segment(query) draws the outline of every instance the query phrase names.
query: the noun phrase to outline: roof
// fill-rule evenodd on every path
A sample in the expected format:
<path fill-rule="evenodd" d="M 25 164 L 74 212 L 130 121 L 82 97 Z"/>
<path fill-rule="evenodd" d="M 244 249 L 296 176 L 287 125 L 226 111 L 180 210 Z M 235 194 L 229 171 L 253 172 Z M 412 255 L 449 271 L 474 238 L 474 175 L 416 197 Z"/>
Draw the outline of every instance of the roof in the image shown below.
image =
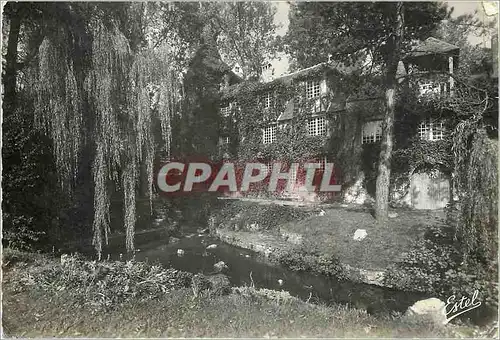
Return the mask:
<path fill-rule="evenodd" d="M 346 66 L 337 62 L 325 62 L 278 77 L 271 81 L 265 83 L 256 81 L 246 81 L 230 86 L 223 90 L 222 95 L 223 100 L 233 97 L 238 93 L 242 91 L 255 91 L 261 89 L 263 90 L 272 85 L 278 83 L 282 83 L 289 84 L 296 79 L 305 78 L 326 71 L 338 71 L 344 73 L 349 73 L 355 70 L 356 66 Z"/>
<path fill-rule="evenodd" d="M 446 42 L 433 37 L 429 37 L 429 38 L 419 44 L 413 48 L 411 52 L 409 52 L 405 58 L 413 58 L 428 55 L 445 54 L 454 53 L 459 51 L 459 47 L 455 45 Z"/>

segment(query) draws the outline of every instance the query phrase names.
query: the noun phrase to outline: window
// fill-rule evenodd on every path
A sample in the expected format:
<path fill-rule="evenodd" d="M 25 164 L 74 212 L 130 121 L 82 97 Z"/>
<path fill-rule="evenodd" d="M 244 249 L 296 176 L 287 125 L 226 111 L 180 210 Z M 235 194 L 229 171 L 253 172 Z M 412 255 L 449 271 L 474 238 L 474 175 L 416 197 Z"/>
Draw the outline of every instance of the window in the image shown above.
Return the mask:
<path fill-rule="evenodd" d="M 272 125 L 263 129 L 263 143 L 265 144 L 269 144 L 275 142 L 276 138 L 276 125 Z"/>
<path fill-rule="evenodd" d="M 320 159 L 318 163 L 322 164 L 321 165 L 319 169 L 320 171 L 324 172 L 326 168 L 327 161 L 326 157 L 324 157 Z"/>
<path fill-rule="evenodd" d="M 320 96 L 320 81 L 307 81 L 306 84 L 306 98 L 309 99 L 316 98 Z"/>
<path fill-rule="evenodd" d="M 419 86 L 419 90 L 421 95 L 435 94 L 442 95 L 449 93 L 449 84 L 445 82 L 429 82 L 425 83 L 420 83 Z"/>
<path fill-rule="evenodd" d="M 261 171 L 267 171 L 267 176 L 270 176 L 272 172 L 273 164 L 272 162 L 267 162 L 269 163 L 262 163 L 261 166 Z"/>
<path fill-rule="evenodd" d="M 292 167 L 290 167 L 288 171 L 289 172 L 289 176 L 287 184 L 287 187 L 294 188 L 295 188 L 297 180 L 297 169 Z"/>
<path fill-rule="evenodd" d="M 444 138 L 444 134 L 445 130 L 443 120 L 427 119 L 420 123 L 418 130 L 418 133 L 421 140 L 426 140 L 430 141 L 441 140 Z"/>
<path fill-rule="evenodd" d="M 222 146 L 228 145 L 230 143 L 230 139 L 229 136 L 222 136 L 224 137 L 219 137 L 219 145 Z"/>
<path fill-rule="evenodd" d="M 314 136 L 325 135 L 326 131 L 326 122 L 325 117 L 315 117 L 308 120 L 307 127 L 308 133 L 310 136 Z"/>
<path fill-rule="evenodd" d="M 231 111 L 231 107 L 228 103 L 228 105 L 220 108 L 220 112 L 223 117 L 228 117 L 230 115 Z"/>
<path fill-rule="evenodd" d="M 380 141 L 382 137 L 382 120 L 377 121 L 366 122 L 363 126 L 362 135 L 362 144 L 373 143 Z"/>
<path fill-rule="evenodd" d="M 262 98 L 263 104 L 265 109 L 269 109 L 271 107 L 272 101 L 272 96 L 270 92 L 267 92 Z"/>

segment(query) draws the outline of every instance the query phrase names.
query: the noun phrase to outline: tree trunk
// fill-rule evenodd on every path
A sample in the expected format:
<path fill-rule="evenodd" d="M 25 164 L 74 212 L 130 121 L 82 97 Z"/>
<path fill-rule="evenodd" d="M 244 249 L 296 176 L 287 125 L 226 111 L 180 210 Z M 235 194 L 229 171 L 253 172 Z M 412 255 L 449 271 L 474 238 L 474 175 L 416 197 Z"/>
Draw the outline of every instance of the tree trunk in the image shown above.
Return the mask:
<path fill-rule="evenodd" d="M 5 72 L 3 80 L 4 88 L 4 102 L 3 106 L 4 114 L 12 113 L 15 109 L 16 95 L 16 79 L 17 57 L 17 53 L 21 22 L 21 17 L 19 11 L 19 4 L 11 2 L 5 6 L 11 6 L 9 11 L 10 23 L 6 59 Z"/>
<path fill-rule="evenodd" d="M 386 85 L 385 96 L 386 106 L 383 127 L 383 134 L 379 159 L 378 172 L 376 183 L 376 191 L 375 214 L 377 221 L 386 221 L 388 216 L 388 208 L 392 152 L 393 146 L 393 137 L 395 109 L 395 98 L 397 83 L 396 79 L 398 62 L 399 62 L 404 29 L 404 20 L 403 3 L 399 1 L 396 5 L 396 21 L 390 45 L 389 54 L 387 61 L 387 70 L 385 84 Z"/>

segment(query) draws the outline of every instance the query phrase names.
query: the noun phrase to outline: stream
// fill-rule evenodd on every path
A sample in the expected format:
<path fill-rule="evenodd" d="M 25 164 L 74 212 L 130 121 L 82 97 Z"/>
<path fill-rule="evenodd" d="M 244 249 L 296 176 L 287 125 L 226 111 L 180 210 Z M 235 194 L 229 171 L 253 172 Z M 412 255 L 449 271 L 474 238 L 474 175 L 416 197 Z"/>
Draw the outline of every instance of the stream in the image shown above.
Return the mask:
<path fill-rule="evenodd" d="M 230 245 L 208 235 L 184 230 L 184 236 L 174 243 L 168 243 L 169 237 L 166 231 L 160 230 L 136 235 L 136 245 L 137 251 L 134 260 L 152 263 L 160 263 L 165 266 L 171 266 L 179 270 L 209 275 L 215 273 L 214 264 L 223 260 L 228 267 L 223 273 L 228 276 L 232 286 L 249 286 L 253 283 L 256 288 L 263 288 L 288 291 L 292 295 L 314 303 L 334 304 L 342 304 L 364 309 L 370 314 L 391 314 L 391 312 L 405 312 L 408 307 L 418 300 L 429 297 L 422 294 L 395 290 L 366 284 L 341 281 L 326 276 L 294 271 L 269 263 L 261 255 L 249 250 Z M 123 239 L 115 238 L 102 255 L 107 258 L 119 260 L 125 252 Z M 185 253 L 179 257 L 177 249 L 182 249 Z M 211 249 L 206 246 L 214 244 L 218 247 Z"/>

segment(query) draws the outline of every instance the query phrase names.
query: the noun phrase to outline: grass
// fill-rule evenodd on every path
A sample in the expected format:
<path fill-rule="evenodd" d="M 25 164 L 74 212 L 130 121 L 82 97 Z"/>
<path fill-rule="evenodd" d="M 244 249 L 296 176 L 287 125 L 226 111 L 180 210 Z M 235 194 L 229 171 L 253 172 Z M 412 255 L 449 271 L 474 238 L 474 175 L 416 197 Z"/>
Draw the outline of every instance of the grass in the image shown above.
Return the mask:
<path fill-rule="evenodd" d="M 280 227 L 281 232 L 294 233 L 303 235 L 304 248 L 313 249 L 317 252 L 329 256 L 335 256 L 341 263 L 364 269 L 383 269 L 392 264 L 409 250 L 416 241 L 422 238 L 427 227 L 443 217 L 441 212 L 434 212 L 403 210 L 397 210 L 398 216 L 389 220 L 385 225 L 378 224 L 368 210 L 361 208 L 353 209 L 338 207 L 324 208 L 324 216 L 317 214 L 299 221 L 288 222 Z M 353 240 L 353 235 L 357 229 L 365 229 L 367 233 L 366 238 L 360 241 Z"/>
<path fill-rule="evenodd" d="M 323 306 L 306 303 L 290 296 L 286 293 L 252 288 L 234 288 L 230 295 L 210 297 L 205 293 L 195 298 L 190 288 L 176 288 L 157 295 L 155 299 L 146 300 L 139 298 L 140 293 L 109 308 L 97 308 L 92 304 L 82 303 L 81 296 L 73 289 L 66 289 L 73 286 L 61 277 L 53 277 L 64 289 L 47 289 L 47 285 L 39 284 L 48 268 L 63 267 L 58 260 L 37 256 L 35 260 L 11 262 L 4 269 L 3 296 L 3 336 L 41 337 L 248 337 L 451 337 L 471 330 L 454 326 L 440 328 L 425 320 L 392 317 L 378 318 L 363 311 L 342 306 Z M 25 285 L 21 279 L 28 277 L 36 283 L 31 285 Z M 99 282 L 89 282 L 87 288 L 93 289 Z M 64 274 L 66 270 L 62 269 L 58 273 Z M 30 257 L 23 254 L 25 260 Z M 104 292 L 110 292 L 104 287 Z"/>
<path fill-rule="evenodd" d="M 417 242 L 422 239 L 427 228 L 438 223 L 445 218 L 443 211 L 423 211 L 404 209 L 396 209 L 397 217 L 391 218 L 384 225 L 378 224 L 367 207 L 344 207 L 339 204 L 331 204 L 314 207 L 303 207 L 281 206 L 277 204 L 262 205 L 257 202 L 233 201 L 223 205 L 216 215 L 214 227 L 229 230 L 229 232 L 252 231 L 255 237 L 248 233 L 241 233 L 242 242 L 245 238 L 252 239 L 260 235 L 271 239 L 276 238 L 275 244 L 283 240 L 281 235 L 298 235 L 294 239 L 302 238 L 301 248 L 328 258 L 337 258 L 340 263 L 363 269 L 374 270 L 383 270 L 394 264 L 410 251 Z M 353 235 L 357 229 L 366 229 L 367 237 L 360 241 L 353 240 Z"/>

